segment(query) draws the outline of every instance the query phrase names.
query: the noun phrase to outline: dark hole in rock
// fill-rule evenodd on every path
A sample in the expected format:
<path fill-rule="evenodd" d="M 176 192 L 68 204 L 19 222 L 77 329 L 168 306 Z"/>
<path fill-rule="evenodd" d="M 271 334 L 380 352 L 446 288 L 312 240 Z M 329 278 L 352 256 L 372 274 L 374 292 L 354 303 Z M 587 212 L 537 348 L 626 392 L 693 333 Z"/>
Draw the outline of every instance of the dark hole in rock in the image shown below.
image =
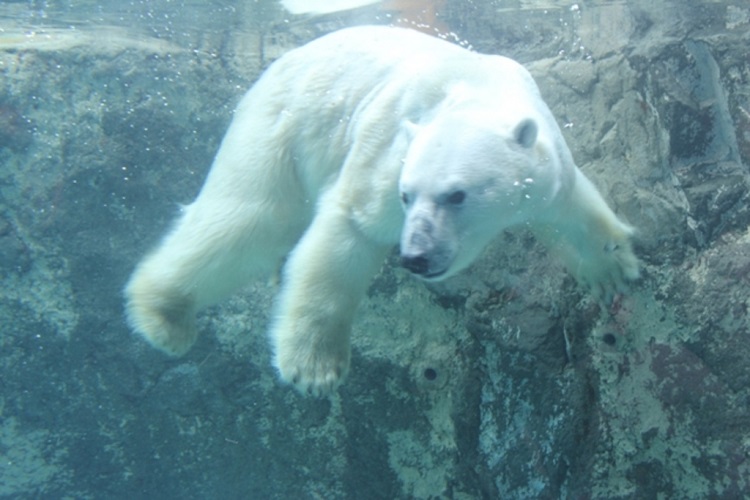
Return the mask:
<path fill-rule="evenodd" d="M 602 340 L 608 345 L 615 345 L 616 343 L 616 339 L 615 335 L 611 333 L 608 333 L 603 335 Z"/>
<path fill-rule="evenodd" d="M 436 379 L 437 377 L 437 373 L 435 369 L 431 368 L 426 368 L 423 373 L 424 376 L 426 380 L 432 381 Z"/>

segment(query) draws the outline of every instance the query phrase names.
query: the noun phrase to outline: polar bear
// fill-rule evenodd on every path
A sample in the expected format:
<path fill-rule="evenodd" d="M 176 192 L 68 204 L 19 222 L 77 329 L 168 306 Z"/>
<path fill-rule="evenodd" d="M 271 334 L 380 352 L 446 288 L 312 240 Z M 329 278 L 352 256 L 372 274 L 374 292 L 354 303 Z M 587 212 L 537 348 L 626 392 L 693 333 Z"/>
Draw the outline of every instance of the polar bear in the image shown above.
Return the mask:
<path fill-rule="evenodd" d="M 277 60 L 241 100 L 202 189 L 158 247 L 140 262 L 125 288 L 127 318 L 131 327 L 159 349 L 176 356 L 185 353 L 196 340 L 195 312 L 229 294 L 259 275 L 276 272 L 284 260 L 281 286 L 270 331 L 275 365 L 283 379 L 306 393 L 322 394 L 334 389 L 347 372 L 350 361 L 350 331 L 356 308 L 389 250 L 399 242 L 402 266 L 424 280 L 443 280 L 469 265 L 493 238 L 508 227 L 525 224 L 565 260 L 569 270 L 599 297 L 607 300 L 638 275 L 638 265 L 630 244 L 632 229 L 617 218 L 588 179 L 578 169 L 556 123 L 529 73 L 520 64 L 501 56 L 483 55 L 414 31 L 387 27 L 358 27 L 338 31 L 292 51 Z"/>

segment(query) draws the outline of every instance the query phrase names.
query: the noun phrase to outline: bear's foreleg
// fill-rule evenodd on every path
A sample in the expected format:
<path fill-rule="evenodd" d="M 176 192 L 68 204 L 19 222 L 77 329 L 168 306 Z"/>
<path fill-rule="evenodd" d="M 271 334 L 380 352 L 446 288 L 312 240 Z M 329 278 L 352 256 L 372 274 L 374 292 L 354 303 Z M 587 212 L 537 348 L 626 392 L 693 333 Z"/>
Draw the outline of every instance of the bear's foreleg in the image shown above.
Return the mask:
<path fill-rule="evenodd" d="M 282 289 L 277 302 L 274 321 L 270 330 L 270 336 L 274 351 L 274 363 L 283 381 L 294 384 L 302 393 L 318 395 L 331 392 L 347 374 L 350 361 L 350 333 L 354 314 L 373 276 L 382 264 L 387 248 L 372 241 L 358 228 L 345 207 L 332 195 L 321 205 L 311 225 L 289 257 L 282 278 Z"/>
<path fill-rule="evenodd" d="M 570 193 L 558 200 L 558 206 L 548 212 L 556 214 L 553 220 L 544 221 L 536 227 L 532 226 L 540 240 L 556 253 L 562 256 L 568 269 L 580 283 L 591 290 L 592 294 L 605 303 L 610 303 L 615 294 L 626 291 L 628 282 L 637 278 L 639 274 L 638 261 L 633 251 L 631 239 L 634 232 L 632 228 L 621 221 L 609 207 L 593 184 L 576 168 L 575 182 Z"/>

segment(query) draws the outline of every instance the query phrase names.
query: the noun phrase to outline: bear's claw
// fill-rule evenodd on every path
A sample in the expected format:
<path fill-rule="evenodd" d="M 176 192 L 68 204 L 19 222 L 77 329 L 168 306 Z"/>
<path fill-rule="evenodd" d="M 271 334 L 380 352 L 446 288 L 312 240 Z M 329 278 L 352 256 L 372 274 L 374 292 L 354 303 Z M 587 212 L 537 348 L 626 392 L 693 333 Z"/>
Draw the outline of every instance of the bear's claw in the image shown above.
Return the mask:
<path fill-rule="evenodd" d="M 328 353 L 322 355 L 318 352 L 304 360 L 285 359 L 284 353 L 277 353 L 275 363 L 282 381 L 292 384 L 302 395 L 325 396 L 335 392 L 341 382 L 345 378 L 348 371 L 349 361 L 348 356 L 344 357 L 336 354 Z"/>

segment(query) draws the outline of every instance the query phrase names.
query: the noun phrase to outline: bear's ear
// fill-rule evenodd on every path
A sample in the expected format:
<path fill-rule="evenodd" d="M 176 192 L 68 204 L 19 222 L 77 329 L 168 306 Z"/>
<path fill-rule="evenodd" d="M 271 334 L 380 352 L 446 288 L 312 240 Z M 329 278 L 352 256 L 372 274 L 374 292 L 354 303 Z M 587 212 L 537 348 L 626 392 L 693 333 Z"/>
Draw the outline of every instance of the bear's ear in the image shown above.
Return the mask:
<path fill-rule="evenodd" d="M 518 144 L 527 149 L 532 147 L 536 142 L 538 130 L 538 127 L 536 123 L 533 119 L 528 118 L 521 121 L 514 129 L 514 138 Z"/>

